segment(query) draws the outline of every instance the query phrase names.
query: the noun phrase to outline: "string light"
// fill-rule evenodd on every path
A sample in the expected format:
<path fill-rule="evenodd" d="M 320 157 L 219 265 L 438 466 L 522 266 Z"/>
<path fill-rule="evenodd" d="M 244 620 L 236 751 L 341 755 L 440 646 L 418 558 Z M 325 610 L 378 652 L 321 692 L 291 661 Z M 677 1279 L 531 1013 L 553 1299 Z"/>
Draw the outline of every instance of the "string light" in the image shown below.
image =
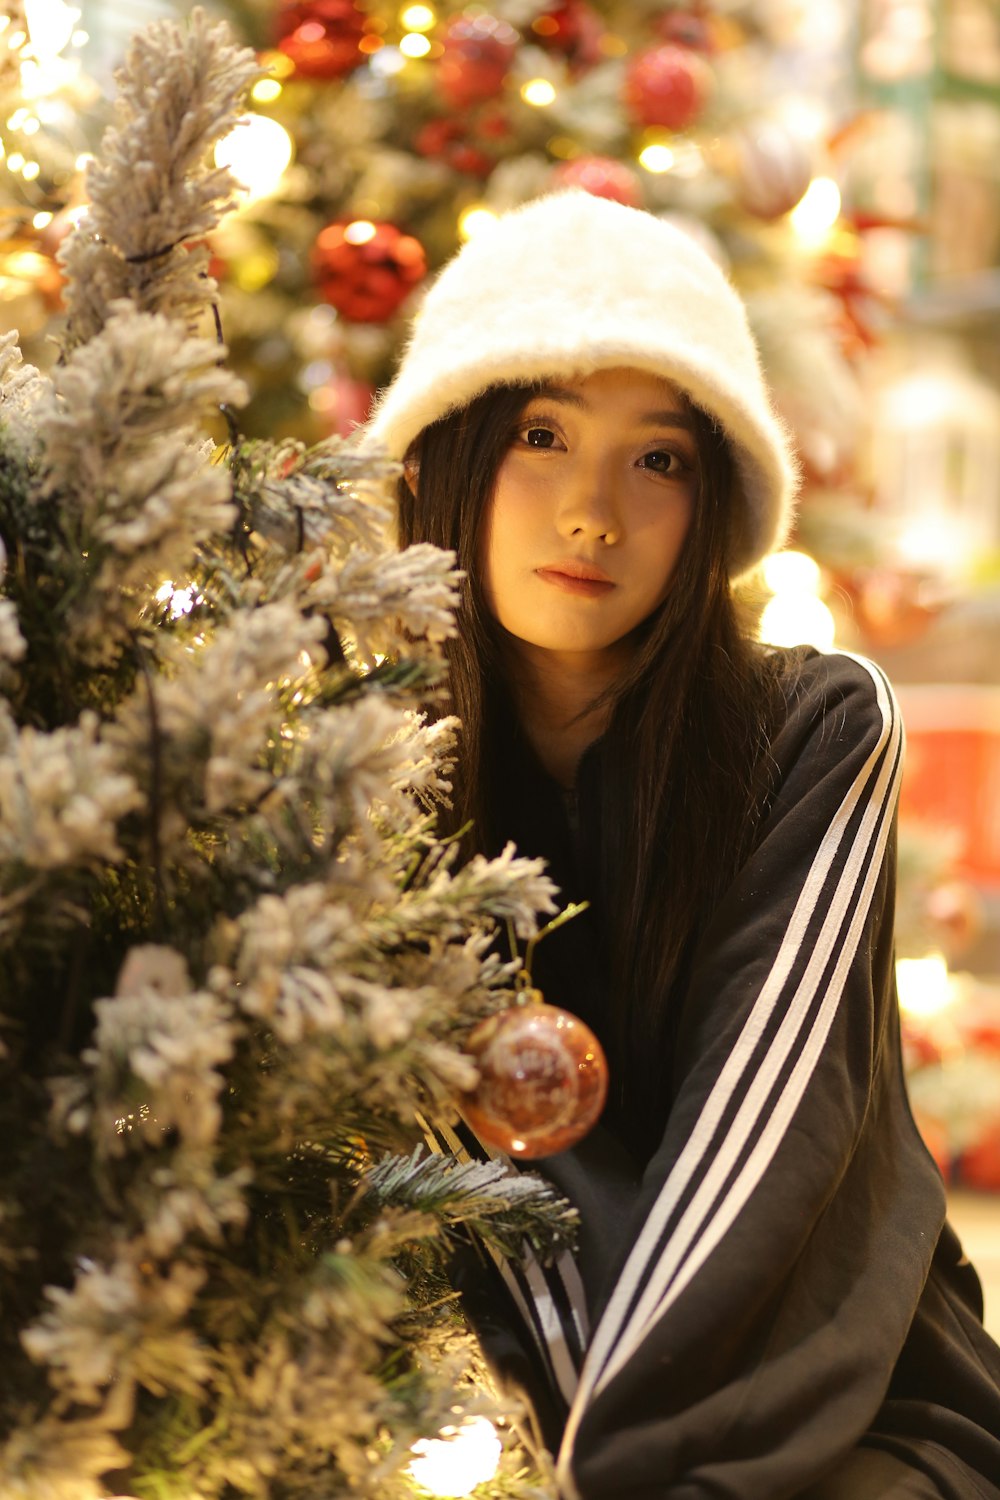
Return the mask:
<path fill-rule="evenodd" d="M 778 646 L 811 645 L 824 652 L 832 647 L 835 634 L 835 622 L 829 609 L 819 598 L 802 595 L 778 595 L 769 602 L 762 613 L 760 624 L 760 639 L 765 643 Z"/>
<path fill-rule="evenodd" d="M 343 232 L 343 238 L 347 243 L 357 246 L 370 242 L 375 236 L 377 232 L 375 224 L 368 220 L 361 219 L 354 221 L 346 226 Z"/>
<path fill-rule="evenodd" d="M 399 22 L 407 32 L 426 32 L 433 28 L 437 20 L 436 14 L 432 8 L 423 4 L 416 4 L 405 7 L 399 14 Z"/>
<path fill-rule="evenodd" d="M 196 588 L 192 585 L 182 588 L 177 588 L 172 580 L 168 580 L 161 585 L 154 597 L 158 603 L 169 605 L 170 618 L 177 619 L 191 612 L 196 599 Z"/>
<path fill-rule="evenodd" d="M 668 171 L 674 164 L 675 155 L 672 149 L 664 143 L 651 143 L 643 148 L 638 155 L 638 162 L 647 171 L 657 174 Z"/>
<path fill-rule="evenodd" d="M 912 1016 L 929 1017 L 938 1014 L 953 1004 L 956 998 L 944 957 L 938 953 L 917 959 L 901 959 L 897 961 L 896 972 L 900 1009 Z"/>
<path fill-rule="evenodd" d="M 41 59 L 55 58 L 69 42 L 81 15 L 79 10 L 64 3 L 64 0 L 25 0 L 25 15 L 34 54 Z"/>
<path fill-rule="evenodd" d="M 400 71 L 406 64 L 406 59 L 397 47 L 389 45 L 383 45 L 373 54 L 369 65 L 373 73 L 378 77 L 391 77 Z"/>
<path fill-rule="evenodd" d="M 497 222 L 497 215 L 491 210 L 482 205 L 473 205 L 463 211 L 459 218 L 458 225 L 459 236 L 466 241 L 476 235 L 491 228 Z"/>
<path fill-rule="evenodd" d="M 790 220 L 797 237 L 806 245 L 821 245 L 839 218 L 841 207 L 841 196 L 836 181 L 827 177 L 818 177 L 813 179 L 808 189 L 790 214 Z"/>
<path fill-rule="evenodd" d="M 431 43 L 427 37 L 419 33 L 410 32 L 403 35 L 399 42 L 399 49 L 407 58 L 416 59 L 426 56 L 431 51 Z"/>
<path fill-rule="evenodd" d="M 759 628 L 760 639 L 768 644 L 780 646 L 811 645 L 820 650 L 829 650 L 834 643 L 835 621 L 830 610 L 818 595 L 821 577 L 819 566 L 807 554 L 790 550 L 769 556 L 762 568 L 763 581 L 773 596 L 762 612 Z"/>
<path fill-rule="evenodd" d="M 246 191 L 249 202 L 267 196 L 276 190 L 292 158 L 293 144 L 289 133 L 276 121 L 266 116 L 244 115 L 230 132 L 217 143 L 215 150 L 216 165 L 230 170 Z"/>
<path fill-rule="evenodd" d="M 527 103 L 535 107 L 545 107 L 552 104 L 556 98 L 556 90 L 550 81 L 542 78 L 536 78 L 526 82 L 520 89 L 521 98 Z"/>
<path fill-rule="evenodd" d="M 259 54 L 260 66 L 280 81 L 289 78 L 295 72 L 295 64 L 291 57 L 281 51 L 267 51 Z"/>
<path fill-rule="evenodd" d="M 415 1482 L 433 1495 L 441 1497 L 465 1497 L 479 1485 L 492 1479 L 497 1472 L 503 1448 L 492 1423 L 483 1416 L 466 1418 L 460 1427 L 450 1426 L 443 1428 L 439 1438 L 419 1440 L 411 1447 L 415 1457 L 408 1466 L 408 1472 Z"/>
<path fill-rule="evenodd" d="M 271 103 L 278 99 L 282 92 L 282 85 L 277 79 L 267 78 L 256 81 L 251 90 L 251 97 L 256 102 L 266 104 Z"/>
<path fill-rule="evenodd" d="M 812 557 L 800 551 L 790 549 L 767 556 L 762 566 L 763 581 L 772 594 L 795 592 L 809 594 L 817 594 L 821 576 L 819 566 Z"/>

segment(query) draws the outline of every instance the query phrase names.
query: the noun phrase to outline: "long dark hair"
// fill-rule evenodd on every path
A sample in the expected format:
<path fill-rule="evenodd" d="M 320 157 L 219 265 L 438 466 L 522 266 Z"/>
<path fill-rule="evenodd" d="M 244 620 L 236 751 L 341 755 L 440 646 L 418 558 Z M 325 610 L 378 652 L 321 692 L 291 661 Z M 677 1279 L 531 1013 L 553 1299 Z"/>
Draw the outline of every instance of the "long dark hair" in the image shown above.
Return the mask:
<path fill-rule="evenodd" d="M 603 744 L 599 815 L 601 924 L 607 936 L 615 1010 L 611 1033 L 620 1085 L 643 1134 L 661 1127 L 668 1106 L 662 1070 L 677 1022 L 677 996 L 699 932 L 751 845 L 771 785 L 768 748 L 781 712 L 780 658 L 759 649 L 742 626 L 732 597 L 726 561 L 731 530 L 738 522 L 732 507 L 733 471 L 729 446 L 709 416 L 696 410 L 699 483 L 690 528 L 665 601 L 642 629 L 630 667 L 605 695 L 608 718 Z M 497 475 L 523 408 L 537 387 L 515 384 L 494 389 L 424 430 L 413 453 L 414 492 L 400 481 L 399 542 L 426 541 L 454 551 L 465 573 L 458 634 L 449 651 L 452 706 L 463 722 L 463 751 L 451 817 L 454 830 L 468 825 L 466 845 L 493 854 L 505 836 L 496 819 L 512 705 L 504 674 L 500 635 L 483 598 L 479 566 L 481 534 Z"/>

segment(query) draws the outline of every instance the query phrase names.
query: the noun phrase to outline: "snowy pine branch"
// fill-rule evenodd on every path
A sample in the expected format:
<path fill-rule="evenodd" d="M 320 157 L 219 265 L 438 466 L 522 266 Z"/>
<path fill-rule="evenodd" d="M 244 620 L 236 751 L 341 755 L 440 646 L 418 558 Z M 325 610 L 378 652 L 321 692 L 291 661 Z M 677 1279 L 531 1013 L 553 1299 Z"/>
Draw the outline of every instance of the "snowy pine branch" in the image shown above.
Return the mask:
<path fill-rule="evenodd" d="M 127 296 L 141 312 L 166 311 L 188 323 L 210 304 L 216 286 L 207 273 L 208 254 L 203 245 L 192 245 L 210 232 L 233 204 L 236 183 L 229 171 L 214 167 L 209 156 L 217 140 L 232 127 L 234 114 L 259 68 L 253 51 L 232 45 L 226 25 L 211 21 L 201 8 L 195 8 L 185 30 L 168 21 L 155 22 L 134 39 L 118 76 L 117 122 L 105 133 L 98 159 L 87 170 L 89 210 L 61 248 L 59 259 L 71 283 L 66 296 L 71 341 L 86 341 L 100 331 L 115 300 Z"/>
<path fill-rule="evenodd" d="M 403 1208 L 429 1215 L 451 1228 L 461 1225 L 473 1230 L 503 1254 L 517 1257 L 526 1239 L 536 1253 L 545 1260 L 574 1244 L 578 1216 L 543 1179 L 496 1160 L 459 1163 L 449 1158 L 427 1154 L 418 1145 L 409 1157 L 386 1157 L 367 1172 L 364 1179 L 383 1207 Z"/>

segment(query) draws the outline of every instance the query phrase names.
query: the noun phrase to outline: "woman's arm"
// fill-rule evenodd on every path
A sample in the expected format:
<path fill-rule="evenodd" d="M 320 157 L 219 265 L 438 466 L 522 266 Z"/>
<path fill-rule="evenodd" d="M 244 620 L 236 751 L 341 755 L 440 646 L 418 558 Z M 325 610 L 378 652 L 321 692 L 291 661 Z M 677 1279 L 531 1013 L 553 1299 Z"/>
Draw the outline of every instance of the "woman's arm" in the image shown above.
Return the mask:
<path fill-rule="evenodd" d="M 901 766 L 902 730 L 890 691 L 878 669 L 840 655 L 809 660 L 787 722 L 774 745 L 780 784 L 759 843 L 700 942 L 680 1030 L 679 1082 L 663 1141 L 647 1168 L 635 1217 L 622 1234 L 623 1260 L 604 1296 L 569 1419 L 559 1467 L 564 1493 L 582 1500 L 647 1500 L 715 1495 L 770 1500 L 796 1495 L 859 1441 L 879 1410 L 920 1300 L 945 1213 L 941 1183 L 913 1127 L 901 1079 L 892 958 L 893 822 Z"/>

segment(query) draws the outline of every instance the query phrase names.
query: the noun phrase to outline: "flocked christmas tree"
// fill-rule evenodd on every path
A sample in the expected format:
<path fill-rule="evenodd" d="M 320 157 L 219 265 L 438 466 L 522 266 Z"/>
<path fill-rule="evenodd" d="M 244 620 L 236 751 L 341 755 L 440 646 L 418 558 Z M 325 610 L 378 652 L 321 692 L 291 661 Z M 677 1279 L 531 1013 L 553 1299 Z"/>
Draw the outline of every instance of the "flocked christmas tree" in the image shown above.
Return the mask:
<path fill-rule="evenodd" d="M 507 854 L 460 867 L 434 836 L 433 806 L 447 794 L 455 725 L 417 712 L 438 691 L 456 584 L 450 557 L 422 545 L 397 554 L 386 543 L 388 465 L 360 464 L 335 442 L 316 448 L 239 440 L 235 417 L 246 392 L 222 362 L 205 241 L 230 201 L 232 180 L 209 160 L 257 72 L 256 60 L 197 11 L 184 29 L 160 22 L 134 42 L 121 80 L 117 119 L 87 177 L 91 210 L 62 247 L 68 325 L 51 378 L 25 365 L 10 334 L 0 344 L 0 1236 L 0 1492 L 6 1500 L 91 1500 L 114 1493 L 153 1497 L 412 1495 L 411 1444 L 490 1406 L 441 1270 L 454 1237 L 473 1228 L 510 1250 L 556 1251 L 572 1233 L 572 1214 L 535 1178 L 421 1156 L 419 1115 L 436 1116 L 476 1077 L 461 1040 L 472 1022 L 509 1004 L 517 965 L 492 944 L 498 929 L 530 938 L 554 893 L 538 864 Z M 525 1494 L 537 1482 L 513 1445 L 485 1494 Z M 217 450 L 203 425 L 222 406 L 232 443 Z"/>

